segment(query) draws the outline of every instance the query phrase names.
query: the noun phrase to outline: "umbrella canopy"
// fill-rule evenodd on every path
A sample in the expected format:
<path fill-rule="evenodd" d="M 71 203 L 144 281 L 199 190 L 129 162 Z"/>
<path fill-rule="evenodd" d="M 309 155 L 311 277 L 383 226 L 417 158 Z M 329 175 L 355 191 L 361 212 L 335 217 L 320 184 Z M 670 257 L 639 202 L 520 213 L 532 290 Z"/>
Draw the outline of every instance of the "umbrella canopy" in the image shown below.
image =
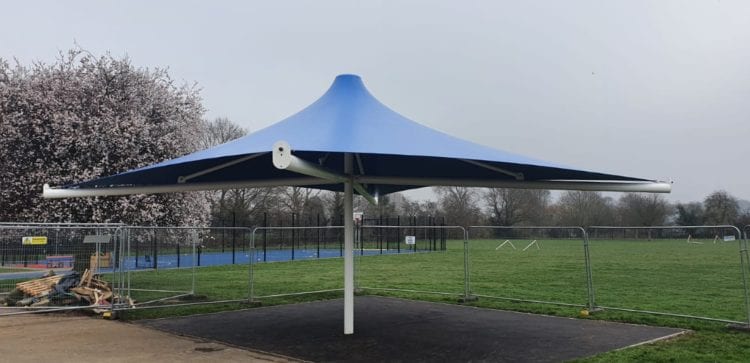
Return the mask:
<path fill-rule="evenodd" d="M 44 187 L 44 197 L 56 198 L 172 192 L 178 191 L 273 186 L 305 186 L 344 192 L 345 233 L 344 250 L 344 334 L 353 334 L 354 271 L 353 264 L 353 191 L 376 203 L 377 196 L 417 187 L 439 185 L 628 191 L 670 192 L 670 184 L 643 179 L 581 170 L 477 145 L 425 127 L 394 112 L 375 99 L 366 89 L 358 75 L 340 75 L 321 98 L 300 112 L 278 123 L 237 140 L 175 159 L 116 175 L 57 188 Z"/>
<path fill-rule="evenodd" d="M 357 75 L 339 75 L 321 98 L 303 110 L 273 125 L 228 143 L 153 165 L 115 175 L 53 189 L 45 187 L 45 197 L 61 197 L 91 195 L 110 195 L 280 185 L 299 185 L 342 192 L 343 186 L 340 179 L 322 178 L 278 168 L 272 164 L 273 144 L 284 140 L 296 157 L 337 175 L 344 175 L 344 154 L 354 155 L 353 177 L 362 185 L 355 192 L 377 196 L 413 188 L 434 185 L 449 185 L 501 187 L 669 192 L 669 184 L 638 178 L 589 171 L 565 166 L 475 144 L 432 129 L 410 120 L 388 108 L 371 95 Z"/>

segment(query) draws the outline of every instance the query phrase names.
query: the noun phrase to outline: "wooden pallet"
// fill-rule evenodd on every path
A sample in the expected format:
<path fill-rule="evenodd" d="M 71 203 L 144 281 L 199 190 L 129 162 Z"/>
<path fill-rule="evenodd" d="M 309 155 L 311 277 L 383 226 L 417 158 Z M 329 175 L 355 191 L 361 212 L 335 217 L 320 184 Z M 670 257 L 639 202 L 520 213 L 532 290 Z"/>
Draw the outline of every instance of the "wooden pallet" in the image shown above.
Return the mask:
<path fill-rule="evenodd" d="M 56 275 L 48 277 L 45 278 L 37 279 L 16 284 L 16 288 L 28 295 L 36 297 L 50 291 L 54 285 L 58 283 L 63 276 L 61 275 Z"/>

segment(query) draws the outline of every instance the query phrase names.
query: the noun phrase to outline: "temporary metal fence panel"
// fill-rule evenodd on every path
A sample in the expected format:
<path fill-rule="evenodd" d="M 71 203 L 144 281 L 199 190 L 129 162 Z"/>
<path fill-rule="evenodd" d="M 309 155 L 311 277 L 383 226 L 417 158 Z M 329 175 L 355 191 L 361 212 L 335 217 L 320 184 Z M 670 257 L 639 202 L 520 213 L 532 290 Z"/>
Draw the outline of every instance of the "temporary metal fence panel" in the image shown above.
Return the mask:
<path fill-rule="evenodd" d="M 395 253 L 414 251 L 431 251 L 446 250 L 446 234 L 449 229 L 439 227 L 445 227 L 445 219 L 428 216 L 417 216 L 397 217 L 379 216 L 377 217 L 365 218 L 357 224 L 356 239 L 365 243 L 361 248 L 372 250 L 378 250 L 377 254 L 397 252 Z M 408 246 L 409 248 L 403 248 L 401 239 L 398 232 L 410 228 L 415 236 L 419 236 L 420 243 Z M 384 226 L 387 228 L 373 228 L 378 226 Z"/>
<path fill-rule="evenodd" d="M 747 282 L 748 268 L 746 243 L 739 229 L 733 226 L 673 226 L 651 227 L 605 227 L 597 226 L 588 228 L 591 241 L 591 259 L 598 307 L 608 310 L 620 310 L 703 319 L 750 325 L 750 305 Z"/>
<path fill-rule="evenodd" d="M 343 282 L 341 278 L 344 235 L 344 226 L 302 226 L 298 227 L 255 227 L 253 234 L 254 256 L 251 271 L 252 299 L 262 299 L 314 293 L 336 293 L 343 290 Z M 445 249 L 446 228 L 438 226 L 364 226 L 360 225 L 355 228 L 355 276 L 366 275 L 361 269 L 363 257 L 402 255 Z M 405 244 L 404 237 L 411 234 L 415 236 L 415 244 Z"/>
<path fill-rule="evenodd" d="M 43 223 L 0 223 L 0 297 L 3 301 L 3 311 L 0 315 L 42 311 L 100 308 L 105 306 L 92 306 L 84 301 L 80 301 L 63 289 L 55 289 L 47 292 L 52 285 L 66 286 L 78 280 L 85 271 L 89 270 L 111 284 L 115 282 L 113 272 L 117 267 L 118 256 L 115 243 L 120 224 Z M 42 278 L 51 275 L 46 281 L 24 284 L 25 282 Z"/>
<path fill-rule="evenodd" d="M 598 227 L 521 227 L 473 226 L 465 231 L 462 227 L 427 225 L 361 225 L 356 229 L 355 272 L 357 287 L 369 293 L 430 294 L 501 299 L 660 314 L 736 323 L 750 327 L 750 265 L 747 238 L 750 226 L 741 231 L 733 226 Z M 343 288 L 343 226 L 234 228 L 140 227 L 100 224 L 0 224 L 0 298 L 11 303 L 4 314 L 73 309 L 88 309 L 93 307 L 70 305 L 69 296 L 55 295 L 46 300 L 35 298 L 16 306 L 20 296 L 13 292 L 19 283 L 38 278 L 50 270 L 61 276 L 90 268 L 115 287 L 117 309 L 146 308 L 201 303 L 257 300 L 313 293 L 338 294 Z"/>
<path fill-rule="evenodd" d="M 253 262 L 249 267 L 251 300 L 259 300 L 305 294 L 343 291 L 342 273 L 343 269 L 343 252 L 344 226 L 311 226 L 309 227 L 257 227 L 251 233 L 251 246 L 253 246 Z"/>
<path fill-rule="evenodd" d="M 456 234 L 457 227 L 437 225 L 387 225 L 380 224 L 376 225 L 357 225 L 355 232 L 355 239 L 358 243 L 358 249 L 355 253 L 361 255 L 371 255 L 401 253 L 427 252 L 434 251 L 443 251 L 447 248 L 446 243 L 448 239 L 462 239 L 461 233 Z M 414 236 L 414 244 L 406 244 L 405 236 Z"/>
<path fill-rule="evenodd" d="M 467 288 L 465 254 L 466 233 L 463 227 L 456 226 L 422 225 L 403 226 L 363 225 L 358 228 L 355 251 L 355 282 L 358 288 L 370 293 L 386 293 L 390 292 L 449 295 L 456 297 L 466 296 Z"/>
<path fill-rule="evenodd" d="M 595 299 L 588 259 L 588 248 L 585 229 L 578 227 L 556 227 L 538 226 L 516 227 L 494 226 L 472 226 L 468 228 L 469 237 L 468 250 L 470 284 L 471 294 L 477 297 L 521 302 L 542 303 L 582 307 L 593 306 Z"/>
<path fill-rule="evenodd" d="M 250 229 L 226 227 L 219 228 L 197 227 L 138 227 L 130 226 L 123 229 L 121 241 L 122 247 L 119 273 L 123 276 L 122 283 L 118 288 L 121 295 L 132 300 L 131 304 L 136 308 L 183 304 L 187 301 L 208 303 L 229 300 L 247 300 L 249 296 L 249 278 L 247 272 L 251 256 Z"/>

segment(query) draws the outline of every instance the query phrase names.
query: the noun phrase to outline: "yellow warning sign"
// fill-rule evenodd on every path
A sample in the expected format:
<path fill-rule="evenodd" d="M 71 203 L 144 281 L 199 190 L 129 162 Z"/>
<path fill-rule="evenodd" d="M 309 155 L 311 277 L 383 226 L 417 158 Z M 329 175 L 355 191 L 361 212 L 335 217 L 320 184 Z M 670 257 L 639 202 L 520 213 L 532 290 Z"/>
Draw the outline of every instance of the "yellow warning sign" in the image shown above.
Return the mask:
<path fill-rule="evenodd" d="M 47 237 L 45 236 L 31 236 L 29 237 L 22 237 L 22 245 L 46 245 L 47 243 Z"/>

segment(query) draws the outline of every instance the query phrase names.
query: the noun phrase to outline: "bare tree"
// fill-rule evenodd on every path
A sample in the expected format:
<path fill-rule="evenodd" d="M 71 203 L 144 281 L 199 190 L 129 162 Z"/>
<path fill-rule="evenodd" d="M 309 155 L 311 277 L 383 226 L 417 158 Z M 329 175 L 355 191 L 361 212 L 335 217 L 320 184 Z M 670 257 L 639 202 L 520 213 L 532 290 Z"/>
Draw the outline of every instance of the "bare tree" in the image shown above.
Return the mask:
<path fill-rule="evenodd" d="M 481 223 L 481 211 L 478 205 L 478 195 L 475 189 L 463 187 L 453 187 L 437 187 L 435 189 L 439 197 L 438 203 L 442 210 L 443 215 L 453 224 L 459 225 L 464 227 Z"/>
<path fill-rule="evenodd" d="M 628 193 L 621 196 L 618 202 L 618 210 L 621 223 L 628 226 L 653 226 L 664 225 L 668 217 L 672 212 L 673 209 L 669 202 L 661 195 L 657 194 L 635 193 Z"/>
<path fill-rule="evenodd" d="M 260 213 L 271 210 L 279 192 L 279 188 L 247 188 L 204 192 L 211 206 L 211 223 L 215 226 L 227 226 L 232 225 L 247 226 L 259 223 Z M 201 131 L 198 137 L 198 143 L 201 148 L 207 148 L 228 142 L 246 135 L 247 131 L 227 118 L 216 118 L 212 120 L 202 120 Z"/>
<path fill-rule="evenodd" d="M 391 201 L 391 197 L 387 195 L 385 196 L 379 196 L 377 205 L 374 205 L 362 197 L 355 198 L 354 210 L 363 212 L 366 218 L 377 218 L 381 216 L 387 216 L 396 214 L 396 206 Z"/>
<path fill-rule="evenodd" d="M 404 196 L 402 201 L 397 211 L 398 214 L 406 216 L 411 216 L 422 215 L 426 214 L 426 210 L 424 204 L 416 200 L 413 200 Z"/>
<path fill-rule="evenodd" d="M 614 217 L 614 207 L 611 198 L 605 197 L 600 193 L 587 191 L 567 191 L 562 194 L 555 209 L 557 214 L 557 223 L 561 225 L 580 226 L 584 227 L 594 225 L 608 225 L 615 224 Z"/>
<path fill-rule="evenodd" d="M 272 210 L 275 204 L 279 191 L 275 188 L 249 188 L 245 189 L 239 189 L 225 190 L 213 192 L 210 195 L 219 197 L 213 200 L 212 209 L 211 222 L 213 226 L 247 226 L 256 225 L 260 223 L 262 213 Z"/>
<path fill-rule="evenodd" d="M 749 226 L 750 224 L 750 209 L 743 209 L 739 214 L 735 222 L 735 225 L 744 227 L 745 226 Z"/>
<path fill-rule="evenodd" d="M 511 226 L 519 224 L 531 225 L 538 224 L 543 224 L 544 219 L 550 198 L 550 192 L 546 190 L 509 189 L 503 188 L 493 188 L 487 190 L 484 194 L 485 200 L 489 207 L 489 211 L 491 223 L 495 225 L 507 226 Z"/>
<path fill-rule="evenodd" d="M 313 189 L 300 187 L 286 187 L 281 189 L 280 199 L 284 212 L 300 215 L 304 212 L 312 197 L 317 197 L 320 192 L 321 191 Z"/>
<path fill-rule="evenodd" d="M 326 206 L 324 199 L 321 196 L 320 191 L 315 195 L 310 197 L 304 207 L 302 214 L 306 216 L 311 220 L 315 219 L 319 216 L 322 218 L 321 223 L 325 222 Z"/>
<path fill-rule="evenodd" d="M 201 131 L 198 136 L 198 144 L 201 149 L 207 148 L 228 142 L 246 135 L 247 134 L 247 130 L 234 123 L 229 119 L 225 117 L 220 117 L 212 120 L 203 119 L 201 123 Z"/>
<path fill-rule="evenodd" d="M 701 225 L 705 224 L 705 214 L 702 203 L 698 202 L 693 202 L 689 203 L 681 203 L 676 205 L 677 217 L 675 223 L 682 226 L 694 226 Z"/>
<path fill-rule="evenodd" d="M 738 200 L 727 192 L 722 190 L 720 191 L 716 191 L 709 195 L 704 201 L 705 215 L 706 223 L 711 224 L 731 224 L 735 222 L 740 214 Z"/>
<path fill-rule="evenodd" d="M 326 217 L 328 225 L 339 225 L 343 223 L 342 218 L 344 212 L 343 199 L 343 193 L 324 191 L 322 194 L 321 198 L 323 202 L 326 213 Z"/>

